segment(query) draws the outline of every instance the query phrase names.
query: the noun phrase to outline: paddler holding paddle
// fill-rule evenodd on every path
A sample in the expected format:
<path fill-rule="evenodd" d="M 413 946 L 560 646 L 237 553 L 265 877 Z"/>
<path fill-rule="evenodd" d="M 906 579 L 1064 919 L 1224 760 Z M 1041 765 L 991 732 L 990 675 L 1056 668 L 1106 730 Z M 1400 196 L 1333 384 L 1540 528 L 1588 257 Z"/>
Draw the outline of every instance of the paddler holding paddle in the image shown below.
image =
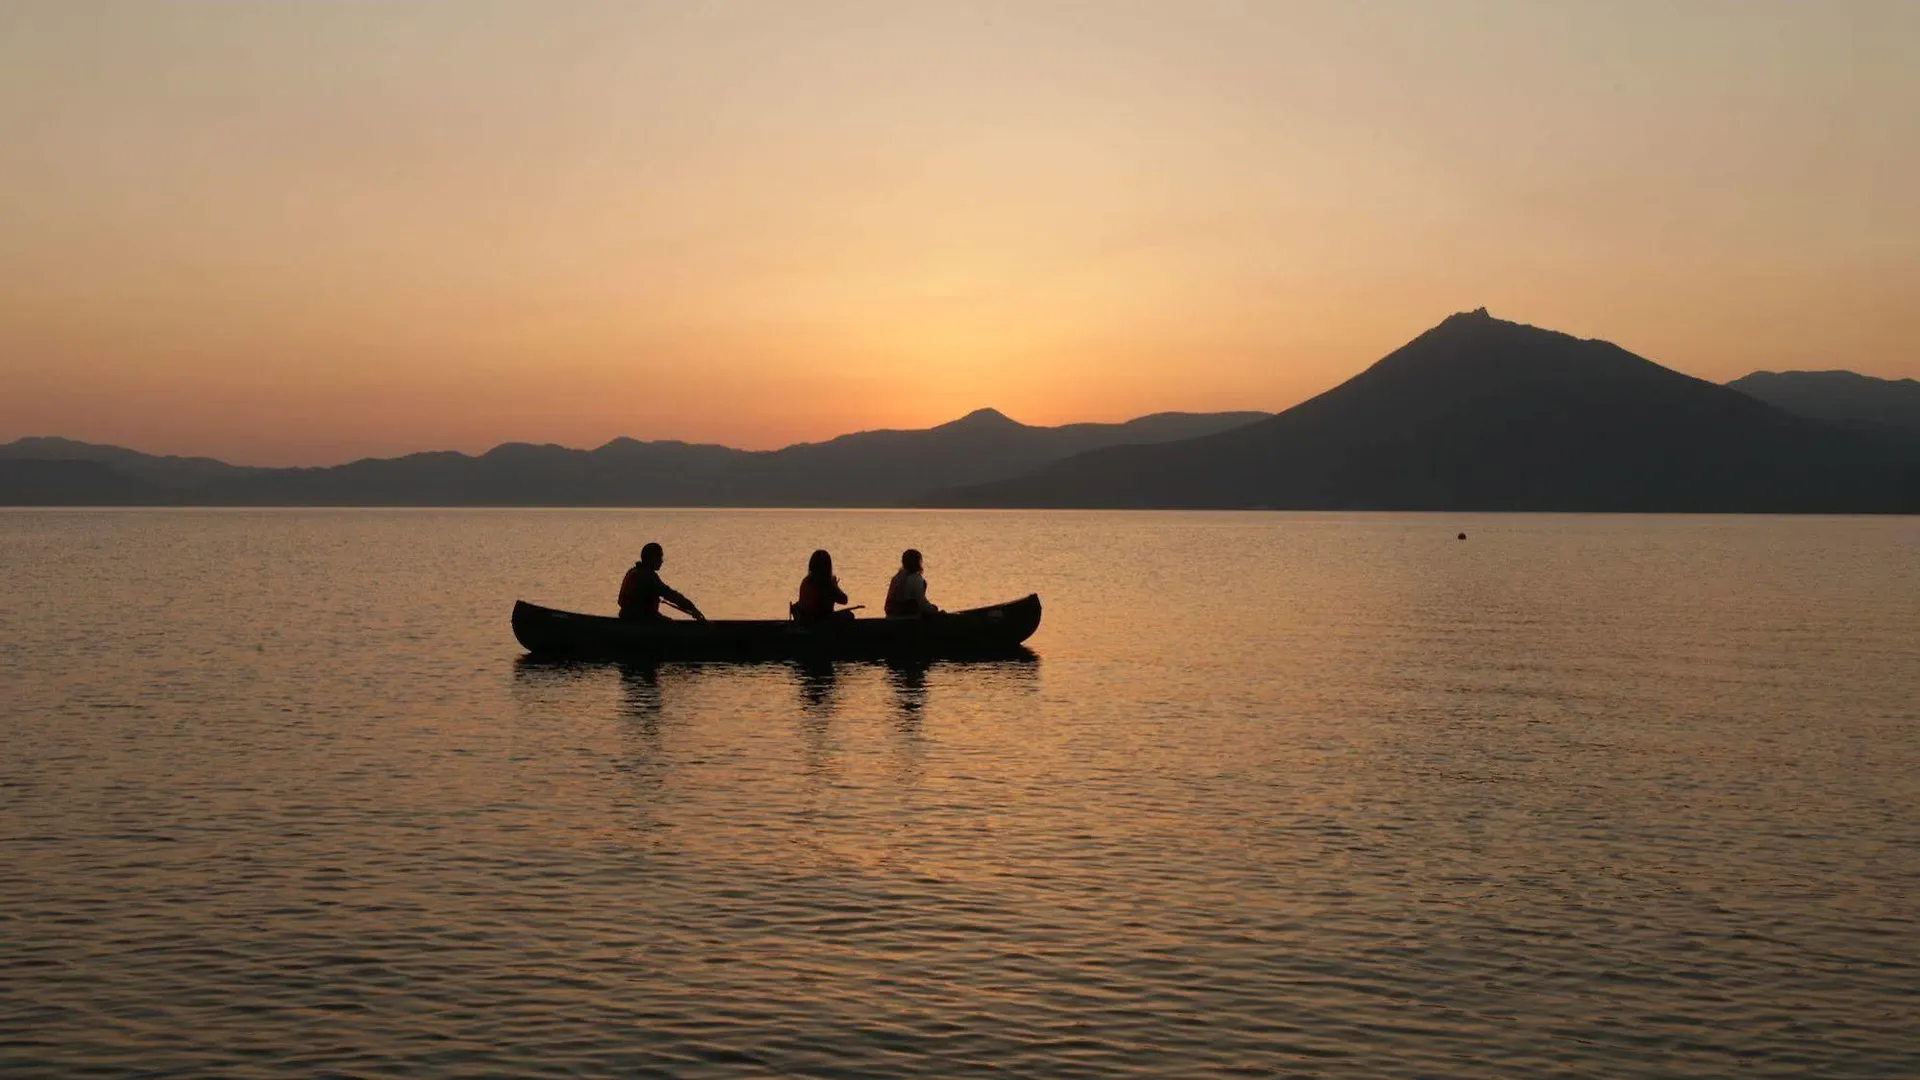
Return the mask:
<path fill-rule="evenodd" d="M 631 620 L 662 620 L 666 618 L 658 608 L 661 601 L 689 615 L 697 621 L 706 621 L 704 614 L 684 595 L 667 586 L 661 579 L 658 572 L 664 561 L 663 547 L 657 542 L 649 542 L 643 547 L 640 560 L 625 575 L 619 593 L 619 618 Z"/>

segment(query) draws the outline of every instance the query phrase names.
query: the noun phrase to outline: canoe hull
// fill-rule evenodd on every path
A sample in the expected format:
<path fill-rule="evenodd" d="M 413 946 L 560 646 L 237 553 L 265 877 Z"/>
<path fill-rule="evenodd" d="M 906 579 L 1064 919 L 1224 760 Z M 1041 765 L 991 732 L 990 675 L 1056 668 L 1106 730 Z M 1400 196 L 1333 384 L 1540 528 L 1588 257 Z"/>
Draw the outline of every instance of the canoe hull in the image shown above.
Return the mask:
<path fill-rule="evenodd" d="M 1037 594 L 1013 602 L 921 619 L 838 619 L 816 622 L 783 620 L 635 621 L 562 611 L 519 601 L 513 609 L 512 624 L 516 639 L 534 656 L 611 659 L 857 659 L 986 657 L 1016 654 L 1040 624 L 1041 608 Z"/>

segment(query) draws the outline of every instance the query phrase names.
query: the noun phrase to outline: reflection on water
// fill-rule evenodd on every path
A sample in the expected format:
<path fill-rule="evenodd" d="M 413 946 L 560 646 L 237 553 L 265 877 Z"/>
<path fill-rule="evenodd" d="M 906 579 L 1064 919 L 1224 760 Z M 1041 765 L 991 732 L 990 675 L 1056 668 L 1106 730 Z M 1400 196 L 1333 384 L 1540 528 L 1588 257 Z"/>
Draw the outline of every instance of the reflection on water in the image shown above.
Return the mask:
<path fill-rule="evenodd" d="M 0 1023 L 0 1075 L 25 1077 L 402 1075 L 927 1076 L 1919 1076 L 1920 866 L 1920 521 L 1423 515 L 197 511 L 0 514 Z M 930 552 L 940 602 L 957 608 L 1041 592 L 1048 615 L 1023 662 L 922 664 L 546 664 L 520 658 L 505 621 L 513 597 L 600 611 L 644 538 L 675 553 L 674 582 L 717 617 L 764 614 L 790 592 L 793 559 L 828 542 L 854 599 L 875 602 L 905 546 Z M 1144 580 L 1185 602 L 1116 612 Z"/>
<path fill-rule="evenodd" d="M 1023 687 L 1028 693 L 1035 689 L 1041 658 L 1030 649 L 1022 649 L 1005 657 L 938 660 L 921 659 L 814 661 L 600 661 L 540 658 L 523 654 L 512 661 L 515 680 L 522 690 L 540 693 L 548 700 L 573 692 L 590 698 L 596 684 L 616 676 L 620 687 L 620 710 L 627 715 L 655 722 L 672 701 L 701 695 L 724 702 L 744 688 L 762 686 L 768 673 L 781 672 L 791 682 L 802 716 L 829 720 L 838 708 L 837 689 L 846 677 L 866 680 L 878 671 L 891 691 L 892 713 L 904 724 L 909 724 L 926 708 L 930 686 L 942 686 L 954 694 L 977 693 L 988 686 L 996 692 Z"/>
<path fill-rule="evenodd" d="M 801 662 L 796 660 L 791 667 L 799 693 L 804 715 L 815 720 L 828 718 L 831 714 L 835 703 L 836 672 L 835 665 L 830 661 Z"/>
<path fill-rule="evenodd" d="M 910 724 L 924 707 L 928 674 L 932 664 L 913 660 L 897 660 L 886 663 L 888 680 L 894 691 L 896 707 L 902 724 Z"/>

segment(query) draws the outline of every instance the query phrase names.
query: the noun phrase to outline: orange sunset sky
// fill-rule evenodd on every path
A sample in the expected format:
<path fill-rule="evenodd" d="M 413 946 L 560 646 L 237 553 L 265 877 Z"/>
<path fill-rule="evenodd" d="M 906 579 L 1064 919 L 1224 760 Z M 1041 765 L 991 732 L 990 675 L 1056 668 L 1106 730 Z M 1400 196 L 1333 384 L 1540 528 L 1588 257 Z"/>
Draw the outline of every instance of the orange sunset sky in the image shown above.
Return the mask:
<path fill-rule="evenodd" d="M 1165 409 L 1283 408 L 1340 381 L 1452 311 L 1487 305 L 1496 315 L 1611 340 L 1675 368 L 1720 381 L 1757 368 L 1844 367 L 1890 378 L 1920 371 L 1920 3 L 1731 0 L 1443 2 L 622 3 L 154 2 L 4 0 L 0 29 L 0 440 L 43 433 L 261 464 L 328 463 L 358 456 L 534 440 L 590 447 L 618 434 L 768 447 L 862 428 L 929 425 L 989 404 L 1031 423 L 1120 418 Z"/>

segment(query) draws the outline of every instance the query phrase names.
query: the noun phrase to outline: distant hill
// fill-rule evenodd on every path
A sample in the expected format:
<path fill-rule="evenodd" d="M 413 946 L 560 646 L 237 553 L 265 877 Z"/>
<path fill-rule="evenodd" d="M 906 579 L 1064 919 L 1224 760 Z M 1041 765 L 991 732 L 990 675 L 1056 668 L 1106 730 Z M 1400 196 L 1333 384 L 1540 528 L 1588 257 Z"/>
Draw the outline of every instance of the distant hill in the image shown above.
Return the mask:
<path fill-rule="evenodd" d="M 1913 460 L 1844 429 L 1784 412 L 1738 391 L 1674 372 L 1616 346 L 1492 318 L 1483 310 L 1450 317 L 1347 382 L 1274 417 L 1218 434 L 1152 446 L 1115 447 L 1077 455 L 1018 479 L 948 490 L 930 500 L 936 505 L 1072 507 L 1248 507 L 1352 509 L 1709 512 L 1920 512 L 1920 472 Z"/>
<path fill-rule="evenodd" d="M 166 486 L 191 486 L 217 479 L 228 479 L 259 471 L 203 457 L 155 456 L 115 446 L 95 444 L 54 437 L 27 437 L 0 446 L 0 460 L 83 461 L 105 465 L 124 475 Z"/>
<path fill-rule="evenodd" d="M 219 504 L 383 506 L 438 505 L 703 505 L 713 477 L 748 454 L 730 448 L 671 442 L 646 443 L 619 438 L 593 451 L 549 445 L 504 444 L 476 457 L 449 451 L 412 454 L 392 459 L 365 459 L 334 467 L 263 470 L 252 475 L 207 484 L 188 493 L 187 501 Z"/>
<path fill-rule="evenodd" d="M 16 459 L 0 457 L 0 505 L 53 506 L 124 505 L 158 505 L 174 501 L 170 490 L 129 475 L 109 465 L 94 461 Z"/>
<path fill-rule="evenodd" d="M 446 451 L 359 461 L 327 468 L 271 469 L 239 467 L 204 458 L 157 457 L 125 449 L 49 438 L 23 439 L 0 447 L 0 461 L 16 467 L 0 474 L 0 505 L 164 503 L 226 505 L 521 505 L 885 506 L 912 503 L 930 490 L 1014 477 L 1085 450 L 1128 443 L 1176 440 L 1228 429 L 1265 418 L 1267 413 L 1155 414 L 1121 424 L 1023 425 L 993 410 L 983 410 L 927 430 L 870 431 L 764 453 L 671 441 L 645 442 L 622 438 L 592 450 L 514 443 L 475 456 Z M 44 468 L 49 464 L 93 466 L 85 470 Z"/>
<path fill-rule="evenodd" d="M 1910 448 L 1920 448 L 1920 379 L 1889 380 L 1845 371 L 1819 371 L 1755 372 L 1726 384 L 1733 388 L 1790 413 L 1843 426 Z"/>
<path fill-rule="evenodd" d="M 1023 425 L 994 410 L 984 409 L 927 430 L 862 432 L 755 456 L 725 471 L 715 482 L 726 505 L 882 506 L 912 503 L 934 489 L 1019 476 L 1077 453 L 1110 446 L 1164 442 L 1223 431 L 1265 418 L 1267 413 L 1156 414 L 1120 424 L 1076 424 L 1052 428 Z"/>

